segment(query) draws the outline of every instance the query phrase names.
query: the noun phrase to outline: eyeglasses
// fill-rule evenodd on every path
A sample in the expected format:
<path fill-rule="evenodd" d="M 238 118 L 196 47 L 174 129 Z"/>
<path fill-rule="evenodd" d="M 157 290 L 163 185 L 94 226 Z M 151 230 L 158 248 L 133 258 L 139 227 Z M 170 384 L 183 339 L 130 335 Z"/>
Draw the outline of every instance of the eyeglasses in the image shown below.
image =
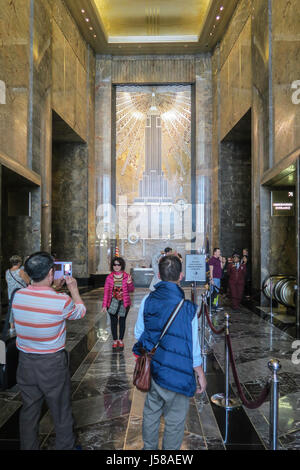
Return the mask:
<path fill-rule="evenodd" d="M 122 266 L 120 264 L 116 263 L 114 263 L 113 266 Z"/>

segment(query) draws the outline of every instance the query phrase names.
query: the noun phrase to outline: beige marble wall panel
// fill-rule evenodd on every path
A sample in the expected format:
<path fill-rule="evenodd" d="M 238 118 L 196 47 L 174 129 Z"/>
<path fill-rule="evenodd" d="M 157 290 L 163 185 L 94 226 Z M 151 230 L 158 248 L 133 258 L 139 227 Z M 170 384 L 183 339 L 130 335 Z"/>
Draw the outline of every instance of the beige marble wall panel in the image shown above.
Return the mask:
<path fill-rule="evenodd" d="M 220 120 L 221 127 L 220 134 L 221 141 L 231 129 L 238 122 L 251 106 L 252 100 L 252 83 L 251 60 L 251 19 L 248 20 L 237 41 L 231 51 L 226 62 L 220 71 L 220 107 L 221 111 Z"/>
<path fill-rule="evenodd" d="M 270 218 L 270 212 L 269 193 L 266 188 L 261 187 L 261 179 L 264 172 L 269 166 L 269 52 L 268 3 L 260 0 L 253 0 L 252 21 L 252 80 L 253 84 L 252 103 L 252 251 L 252 262 L 253 286 L 258 289 L 261 287 L 261 283 L 269 271 Z"/>
<path fill-rule="evenodd" d="M 63 33 L 54 21 L 53 26 L 53 38 L 52 55 L 53 59 L 52 72 L 52 86 L 53 108 L 85 141 L 87 138 L 87 100 L 86 96 L 87 90 L 87 71 L 82 65 Z"/>
<path fill-rule="evenodd" d="M 195 147 L 196 157 L 196 193 L 197 201 L 204 201 L 209 213 L 211 192 L 210 187 L 210 170 L 212 110 L 211 73 L 211 64 L 209 55 L 200 55 L 198 56 L 182 56 L 174 57 L 160 56 L 118 57 L 98 56 L 96 61 L 95 130 L 95 152 L 96 206 L 101 208 L 101 204 L 110 203 L 111 199 L 111 188 L 114 192 L 111 161 L 112 144 L 111 140 L 112 124 L 112 85 L 126 83 L 138 84 L 153 83 L 157 84 L 166 83 L 195 83 L 196 135 Z M 98 237 L 95 248 L 97 260 L 97 272 L 107 272 L 110 243 L 100 239 L 112 224 L 103 222 L 103 210 L 98 210 L 96 221 L 97 225 L 96 232 Z M 153 240 L 147 248 L 147 253 L 152 253 L 155 248 Z M 143 254 L 138 261 L 139 266 L 146 262 L 147 254 L 145 259 Z M 201 237 L 197 241 L 196 249 L 203 248 L 197 244 L 203 243 L 203 232 Z M 108 231 L 108 238 L 113 238 Z"/>
<path fill-rule="evenodd" d="M 0 78 L 6 85 L 6 103 L 0 105 L 0 151 L 24 165 L 27 165 L 27 134 L 29 71 L 29 28 L 30 2 L 27 0 L 17 0 L 13 2 L 1 1 L 0 16 Z"/>
<path fill-rule="evenodd" d="M 239 37 L 245 25 L 249 19 L 251 13 L 252 3 L 253 0 L 241 0 L 236 9 L 225 34 L 221 42 L 220 47 L 220 67 L 222 68 L 235 44 Z M 267 3 L 267 0 L 260 0 L 261 2 Z"/>
<path fill-rule="evenodd" d="M 95 80 L 96 62 L 94 54 L 91 48 L 89 50 L 89 70 L 88 93 L 88 146 L 89 150 L 88 161 L 88 273 L 96 273 L 96 223 L 95 219 L 96 207 L 96 185 L 95 162 Z"/>
<path fill-rule="evenodd" d="M 273 38 L 272 45 L 273 49 L 272 58 L 274 122 L 274 165 L 280 161 L 280 160 L 300 147 L 300 104 L 294 104 L 292 101 L 292 94 L 295 90 L 291 90 L 291 84 L 295 81 L 300 79 L 300 29 L 299 25 L 300 11 L 300 4 L 299 0 L 276 0 L 272 2 L 272 20 Z"/>
<path fill-rule="evenodd" d="M 70 45 L 66 39 L 64 39 L 64 115 L 62 116 L 70 125 L 77 133 L 77 128 L 75 120 L 75 112 L 77 89 L 77 62 L 76 57 Z"/>
<path fill-rule="evenodd" d="M 83 39 L 74 20 L 70 14 L 68 9 L 61 0 L 51 0 L 53 18 L 56 23 L 60 29 L 64 34 L 66 39 L 70 45 L 74 53 L 86 71 L 88 67 L 88 57 L 87 44 Z"/>
<path fill-rule="evenodd" d="M 219 119 L 220 101 L 220 82 L 219 71 L 220 49 L 218 46 L 214 52 L 212 59 L 212 133 L 212 174 L 211 197 L 211 244 L 214 246 L 219 246 L 219 198 L 218 194 L 219 190 L 218 178 L 219 162 L 220 118 Z"/>
<path fill-rule="evenodd" d="M 180 83 L 193 82 L 195 78 L 195 71 L 194 56 L 185 56 L 185 59 L 181 56 L 171 58 L 166 56 L 156 57 L 151 56 L 147 57 L 134 57 L 131 56 L 127 57 L 112 57 L 112 77 L 113 83 L 173 83 L 176 81 Z"/>
<path fill-rule="evenodd" d="M 54 21 L 52 27 L 52 93 L 52 102 L 53 108 L 58 114 L 65 115 L 64 103 L 65 83 L 65 66 L 64 62 L 65 58 L 64 45 L 64 37 L 61 31 L 58 27 Z"/>
<path fill-rule="evenodd" d="M 79 135 L 85 136 L 85 141 L 87 138 L 87 92 L 88 94 L 87 85 L 87 72 L 80 63 L 78 59 L 76 59 L 76 85 L 75 108 L 75 126 L 78 131 Z"/>

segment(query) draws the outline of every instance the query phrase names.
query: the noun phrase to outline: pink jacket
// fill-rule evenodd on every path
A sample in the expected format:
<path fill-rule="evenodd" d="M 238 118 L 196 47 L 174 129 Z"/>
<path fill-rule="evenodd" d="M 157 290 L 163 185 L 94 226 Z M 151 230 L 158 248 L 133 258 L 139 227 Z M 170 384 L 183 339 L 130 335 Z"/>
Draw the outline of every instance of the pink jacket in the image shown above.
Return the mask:
<path fill-rule="evenodd" d="M 102 306 L 103 308 L 107 308 L 109 307 L 111 302 L 114 284 L 113 273 L 110 273 L 107 277 L 105 283 L 104 290 L 104 294 Z M 131 300 L 129 294 L 129 293 L 134 291 L 134 286 L 133 282 L 132 282 L 128 284 L 127 282 L 129 275 L 125 272 L 123 272 L 122 288 L 123 292 L 123 303 L 125 308 L 131 305 Z"/>

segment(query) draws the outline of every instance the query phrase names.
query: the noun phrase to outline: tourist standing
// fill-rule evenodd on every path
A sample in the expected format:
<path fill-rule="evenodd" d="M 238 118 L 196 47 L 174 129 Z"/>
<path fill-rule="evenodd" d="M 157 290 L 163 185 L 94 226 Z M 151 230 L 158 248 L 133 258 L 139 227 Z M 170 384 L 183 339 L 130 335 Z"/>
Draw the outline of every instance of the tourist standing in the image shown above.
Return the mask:
<path fill-rule="evenodd" d="M 111 324 L 111 331 L 113 339 L 113 344 L 112 346 L 113 350 L 124 350 L 124 344 L 123 340 L 126 326 L 126 319 L 131 305 L 130 292 L 134 292 L 134 285 L 131 276 L 125 272 L 125 260 L 121 257 L 114 257 L 111 262 L 111 272 L 106 279 L 104 289 L 104 294 L 102 306 L 102 311 L 109 313 Z"/>
<path fill-rule="evenodd" d="M 143 415 L 143 425 L 142 429 L 144 445 L 144 450 L 151 450 L 158 449 L 158 439 L 161 415 L 164 415 L 164 434 L 162 446 L 163 450 L 175 450 L 180 448 L 183 439 L 186 416 L 189 408 L 190 399 L 195 393 L 203 393 L 206 387 L 206 379 L 201 365 L 202 361 L 199 343 L 198 330 L 197 306 L 188 300 L 184 301 L 173 322 L 169 327 L 162 339 L 151 361 L 151 387 L 146 397 Z M 135 336 L 138 341 L 133 348 L 134 354 L 139 355 L 141 347 L 149 351 L 155 346 L 166 323 L 178 304 L 184 299 L 184 292 L 178 285 L 182 277 L 182 263 L 177 255 L 168 255 L 160 259 L 159 266 L 159 273 L 161 281 L 153 292 L 144 297 L 141 303 L 135 328 Z"/>
<path fill-rule="evenodd" d="M 12 308 L 15 322 L 16 334 L 16 345 L 19 350 L 19 362 L 17 372 L 17 382 L 23 402 L 19 417 L 21 450 L 39 450 L 38 428 L 42 406 L 45 398 L 53 419 L 56 435 L 55 450 L 72 450 L 76 448 L 71 405 L 71 385 L 68 361 L 68 354 L 65 349 L 66 335 L 66 320 L 76 320 L 85 317 L 86 309 L 81 299 L 78 289 L 76 279 L 68 276 L 55 281 L 61 285 L 65 282 L 71 295 L 56 293 L 52 286 L 54 279 L 54 260 L 48 252 L 38 252 L 31 255 L 25 262 L 24 269 L 31 279 L 31 285 L 17 291 L 14 297 Z"/>
<path fill-rule="evenodd" d="M 214 303 L 216 311 L 224 309 L 218 305 L 219 297 L 219 293 L 221 285 L 222 272 L 224 264 L 221 258 L 221 253 L 220 248 L 214 248 L 213 252 L 213 256 L 209 260 L 210 279 L 211 289 L 211 295 L 216 297 L 216 302 Z"/>

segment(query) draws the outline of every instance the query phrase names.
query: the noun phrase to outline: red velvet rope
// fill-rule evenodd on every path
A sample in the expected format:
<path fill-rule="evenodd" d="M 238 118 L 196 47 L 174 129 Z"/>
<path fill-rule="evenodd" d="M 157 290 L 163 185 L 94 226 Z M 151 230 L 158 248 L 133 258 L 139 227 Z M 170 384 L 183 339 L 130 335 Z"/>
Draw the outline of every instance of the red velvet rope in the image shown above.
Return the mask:
<path fill-rule="evenodd" d="M 238 376 L 235 362 L 232 349 L 231 339 L 229 334 L 226 334 L 225 337 L 229 350 L 229 355 L 233 374 L 234 378 L 238 391 L 240 397 L 244 405 L 245 406 L 250 409 L 255 409 L 261 406 L 266 399 L 269 393 L 270 389 L 270 383 L 268 382 L 262 391 L 261 395 L 254 401 L 248 401 L 243 392 Z"/>
<path fill-rule="evenodd" d="M 205 313 L 209 326 L 213 332 L 214 333 L 216 334 L 220 334 L 224 332 L 225 331 L 225 327 L 223 327 L 219 330 L 216 330 L 212 324 L 208 313 L 207 307 L 206 303 L 204 306 L 205 310 Z"/>
<path fill-rule="evenodd" d="M 202 304 L 200 310 L 198 314 L 198 320 L 201 316 L 203 311 L 202 306 Z"/>

